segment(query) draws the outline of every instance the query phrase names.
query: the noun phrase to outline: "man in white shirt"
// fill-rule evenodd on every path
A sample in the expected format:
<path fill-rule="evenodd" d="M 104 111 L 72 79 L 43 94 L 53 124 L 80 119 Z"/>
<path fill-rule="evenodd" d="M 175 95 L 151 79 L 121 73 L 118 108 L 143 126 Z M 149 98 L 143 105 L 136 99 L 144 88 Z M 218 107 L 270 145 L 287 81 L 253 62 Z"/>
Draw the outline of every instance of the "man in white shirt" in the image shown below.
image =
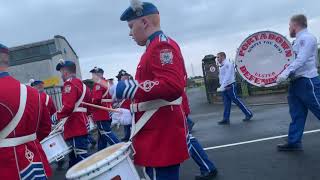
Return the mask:
<path fill-rule="evenodd" d="M 307 18 L 303 15 L 296 15 L 291 18 L 289 28 L 291 38 L 296 38 L 293 44 L 293 50 L 295 53 L 295 60 L 289 65 L 287 69 L 280 74 L 277 79 L 277 83 L 281 83 L 290 77 L 290 83 L 288 99 L 289 108 L 292 121 L 289 127 L 288 139 L 286 143 L 278 145 L 278 151 L 298 151 L 302 150 L 302 145 L 301 141 L 307 116 L 309 109 L 320 121 L 320 81 L 317 66 L 318 57 L 317 38 L 307 31 Z"/>
<path fill-rule="evenodd" d="M 237 95 L 237 91 L 235 81 L 235 70 L 234 65 L 230 61 L 226 60 L 226 54 L 223 52 L 221 52 L 217 54 L 217 59 L 219 63 L 219 78 L 220 86 L 217 90 L 218 92 L 222 92 L 223 99 L 224 103 L 224 113 L 223 120 L 218 122 L 218 124 L 223 125 L 231 124 L 230 123 L 230 119 L 231 103 L 234 102 L 241 110 L 245 115 L 245 118 L 242 120 L 246 122 L 250 121 L 253 116 L 253 114 L 245 105 L 240 99 Z"/>

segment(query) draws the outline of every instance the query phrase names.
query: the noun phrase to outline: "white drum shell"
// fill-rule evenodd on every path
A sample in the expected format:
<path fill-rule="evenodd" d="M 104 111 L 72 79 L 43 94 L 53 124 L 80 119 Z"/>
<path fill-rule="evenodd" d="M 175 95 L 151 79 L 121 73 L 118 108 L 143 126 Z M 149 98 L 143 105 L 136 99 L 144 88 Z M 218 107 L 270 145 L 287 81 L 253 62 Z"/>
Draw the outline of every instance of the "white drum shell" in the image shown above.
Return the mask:
<path fill-rule="evenodd" d="M 82 163 L 88 160 L 90 157 L 82 161 L 71 168 L 66 174 L 66 178 L 72 180 L 103 180 L 112 179 L 118 176 L 123 180 L 141 180 L 129 156 L 130 152 L 131 152 L 130 147 L 130 143 L 125 143 L 122 147 L 112 154 L 104 159 L 96 163 L 91 165 L 84 169 L 79 171 L 73 170 Z M 93 156 L 97 155 L 97 153 L 92 155 Z M 105 148 L 107 149 L 111 147 Z"/>
<path fill-rule="evenodd" d="M 58 161 L 64 158 L 64 156 L 70 153 L 71 151 L 71 147 L 68 146 L 63 137 L 61 132 L 58 132 L 58 133 L 51 135 L 43 140 L 41 142 L 42 147 L 46 155 L 49 162 L 50 163 L 52 163 L 54 161 Z"/>

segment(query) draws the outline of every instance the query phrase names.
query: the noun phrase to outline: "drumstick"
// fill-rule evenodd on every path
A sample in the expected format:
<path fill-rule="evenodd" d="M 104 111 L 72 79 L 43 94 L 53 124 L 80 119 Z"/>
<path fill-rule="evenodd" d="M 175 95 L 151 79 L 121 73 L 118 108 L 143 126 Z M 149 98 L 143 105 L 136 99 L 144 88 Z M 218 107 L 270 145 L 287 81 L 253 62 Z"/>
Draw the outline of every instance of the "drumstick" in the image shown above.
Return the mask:
<path fill-rule="evenodd" d="M 84 105 L 85 105 L 99 109 L 111 112 L 114 112 L 119 113 L 119 111 L 115 109 L 109 108 L 108 108 L 101 106 L 97 105 L 84 102 L 81 103 Z"/>

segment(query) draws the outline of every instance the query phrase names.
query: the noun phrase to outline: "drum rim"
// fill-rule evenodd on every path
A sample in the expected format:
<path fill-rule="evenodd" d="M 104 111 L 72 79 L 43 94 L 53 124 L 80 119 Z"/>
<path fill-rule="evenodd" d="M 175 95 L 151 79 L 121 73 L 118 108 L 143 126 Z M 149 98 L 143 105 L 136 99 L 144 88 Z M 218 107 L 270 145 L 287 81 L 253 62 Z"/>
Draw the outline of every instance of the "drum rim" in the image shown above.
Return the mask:
<path fill-rule="evenodd" d="M 56 132 L 56 133 L 50 135 L 44 139 L 40 142 L 40 144 L 44 143 L 50 139 L 51 139 L 51 137 L 58 136 L 58 135 L 61 135 L 63 139 L 62 132 Z M 64 140 L 64 139 L 63 140 Z"/>
<path fill-rule="evenodd" d="M 107 163 L 111 162 L 122 154 L 126 152 L 129 148 L 131 146 L 131 142 L 127 142 L 122 144 L 124 145 L 121 147 L 115 152 L 111 155 L 106 158 L 105 158 L 100 161 L 93 164 L 79 171 L 75 171 L 72 169 L 75 169 L 79 164 L 84 162 L 90 158 L 89 156 L 88 158 L 83 160 L 69 169 L 66 174 L 66 178 L 68 179 L 69 178 L 73 179 L 75 178 L 79 178 L 90 172 L 94 171 L 96 169 L 104 167 Z M 100 171 L 102 173 L 106 171 Z M 99 175 L 98 173 L 96 176 Z M 109 148 L 113 146 L 108 147 Z M 92 157 L 94 155 L 93 153 Z M 97 153 L 99 153 L 98 151 Z"/>
<path fill-rule="evenodd" d="M 240 51 L 242 46 L 248 39 L 252 37 L 256 34 L 267 33 L 272 33 L 282 37 L 285 41 L 287 41 L 289 46 L 293 53 L 293 48 L 291 42 L 283 35 L 277 32 L 269 30 L 262 30 L 264 31 L 259 31 L 251 34 L 242 41 L 238 47 L 237 52 L 235 56 L 235 62 L 234 62 L 236 66 L 236 70 L 237 70 L 241 77 L 242 78 L 248 83 L 254 86 L 258 86 L 250 81 L 247 81 L 247 79 L 243 74 L 239 72 L 238 68 L 238 64 L 239 64 L 237 61 L 239 54 Z M 265 85 L 265 87 L 272 87 L 278 84 L 276 83 L 273 83 Z M 293 56 L 288 63 L 292 63 L 293 59 Z"/>

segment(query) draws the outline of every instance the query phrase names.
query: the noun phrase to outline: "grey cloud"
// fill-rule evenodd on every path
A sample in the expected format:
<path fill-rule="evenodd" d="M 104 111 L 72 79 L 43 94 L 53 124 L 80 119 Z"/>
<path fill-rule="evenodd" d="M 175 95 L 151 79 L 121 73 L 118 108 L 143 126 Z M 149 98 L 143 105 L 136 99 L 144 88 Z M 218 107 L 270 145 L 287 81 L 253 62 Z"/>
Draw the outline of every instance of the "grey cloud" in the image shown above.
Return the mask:
<path fill-rule="evenodd" d="M 0 15 L 3 22 L 0 31 L 2 36 L 0 41 L 9 46 L 14 46 L 26 43 L 48 39 L 57 34 L 65 36 L 69 41 L 77 52 L 80 57 L 82 64 L 89 64 L 83 67 L 84 71 L 88 71 L 88 66 L 93 66 L 95 62 L 107 66 L 113 66 L 112 61 L 118 62 L 122 59 L 120 65 L 126 66 L 134 72 L 133 63 L 128 59 L 137 58 L 136 53 L 144 50 L 137 47 L 128 35 L 129 30 L 126 23 L 119 20 L 119 17 L 124 9 L 128 7 L 128 0 L 76 0 L 56 0 L 52 1 L 30 0 L 3 0 L 0 9 Z M 268 29 L 274 25 L 283 24 L 287 24 L 290 16 L 296 13 L 305 13 L 311 18 L 320 16 L 318 8 L 320 4 L 319 0 L 310 0 L 306 1 L 294 0 L 272 0 L 264 1 L 244 0 L 240 1 L 220 0 L 152 0 L 159 8 L 162 20 L 162 26 L 165 32 L 179 42 L 181 46 L 193 46 L 199 42 L 211 46 L 211 50 L 216 48 L 218 42 L 204 42 L 207 40 L 219 40 L 240 34 L 247 34 L 252 33 L 257 29 Z M 199 44 L 194 50 L 199 51 L 197 56 L 203 55 L 210 49 Z M 185 52 L 187 57 L 185 61 L 192 62 L 188 57 L 195 57 L 196 52 Z M 238 45 L 230 44 L 230 48 Z"/>

